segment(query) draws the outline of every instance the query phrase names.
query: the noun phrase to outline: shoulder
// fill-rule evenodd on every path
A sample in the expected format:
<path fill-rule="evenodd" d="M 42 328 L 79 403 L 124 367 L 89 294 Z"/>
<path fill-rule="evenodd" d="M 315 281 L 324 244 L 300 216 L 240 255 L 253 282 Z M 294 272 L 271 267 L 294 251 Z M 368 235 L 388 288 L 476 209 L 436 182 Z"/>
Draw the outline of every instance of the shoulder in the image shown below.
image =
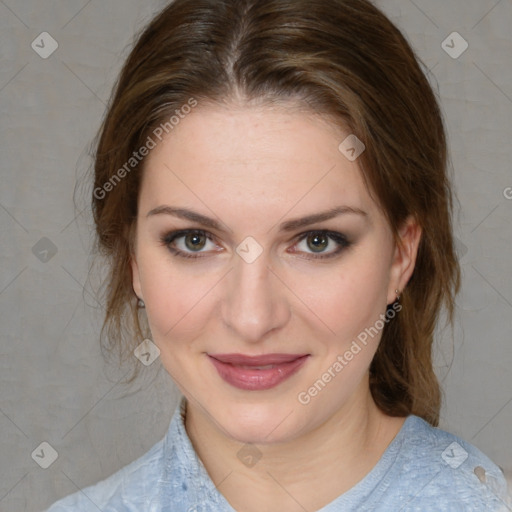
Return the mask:
<path fill-rule="evenodd" d="M 417 416 L 409 416 L 400 432 L 399 479 L 400 494 L 405 497 L 404 502 L 408 507 L 403 510 L 431 510 L 421 505 L 435 503 L 438 511 L 472 510 L 485 511 L 509 510 L 504 506 L 507 501 L 507 485 L 501 469 L 476 447 L 456 436 L 439 428 L 433 427 Z"/>
<path fill-rule="evenodd" d="M 67 512 L 79 510 L 83 512 L 94 511 L 111 512 L 123 510 L 139 510 L 135 508 L 128 507 L 147 505 L 148 489 L 152 487 L 160 475 L 163 455 L 163 439 L 152 447 L 147 453 L 101 482 L 83 489 L 53 504 L 46 512 Z"/>
<path fill-rule="evenodd" d="M 165 510 L 181 511 L 192 510 L 195 504 L 208 504 L 208 511 L 232 510 L 217 489 L 197 456 L 187 435 L 184 423 L 186 404 L 184 397 L 174 412 L 167 432 L 163 439 L 157 443 L 144 455 L 105 480 L 77 492 L 55 503 L 46 512 L 126 512 L 133 512 Z"/>

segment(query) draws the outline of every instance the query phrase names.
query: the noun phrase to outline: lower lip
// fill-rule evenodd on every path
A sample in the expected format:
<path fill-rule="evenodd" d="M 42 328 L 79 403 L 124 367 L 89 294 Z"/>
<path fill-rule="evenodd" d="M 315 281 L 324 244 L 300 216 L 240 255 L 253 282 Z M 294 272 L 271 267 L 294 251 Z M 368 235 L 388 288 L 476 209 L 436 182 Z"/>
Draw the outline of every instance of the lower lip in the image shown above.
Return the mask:
<path fill-rule="evenodd" d="M 297 372 L 304 364 L 309 356 L 306 355 L 288 363 L 282 363 L 268 369 L 250 369 L 222 362 L 209 356 L 211 361 L 222 379 L 233 386 L 245 390 L 263 390 L 270 389 L 280 384 Z"/>

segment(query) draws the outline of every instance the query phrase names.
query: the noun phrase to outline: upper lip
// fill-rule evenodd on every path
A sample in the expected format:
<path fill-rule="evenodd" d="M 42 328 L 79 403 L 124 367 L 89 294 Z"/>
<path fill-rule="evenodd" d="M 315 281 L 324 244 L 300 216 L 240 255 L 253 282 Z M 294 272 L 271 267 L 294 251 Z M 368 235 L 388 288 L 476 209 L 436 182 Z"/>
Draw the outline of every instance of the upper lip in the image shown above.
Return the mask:
<path fill-rule="evenodd" d="M 291 362 L 308 355 L 309 354 L 289 354 L 281 353 L 267 354 L 255 356 L 250 356 L 242 354 L 232 353 L 234 354 L 207 354 L 211 357 L 221 362 L 230 364 L 248 366 L 258 366 L 287 363 Z"/>

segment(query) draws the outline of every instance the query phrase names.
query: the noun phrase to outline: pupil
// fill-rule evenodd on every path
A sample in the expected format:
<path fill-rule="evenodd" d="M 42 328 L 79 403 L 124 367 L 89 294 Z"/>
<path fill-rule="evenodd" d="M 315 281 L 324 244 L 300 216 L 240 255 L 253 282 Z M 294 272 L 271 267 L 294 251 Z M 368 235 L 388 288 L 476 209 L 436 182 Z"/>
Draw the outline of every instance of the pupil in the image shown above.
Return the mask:
<path fill-rule="evenodd" d="M 325 235 L 317 234 L 315 235 L 310 235 L 308 238 L 308 244 L 310 248 L 313 252 L 320 252 L 326 249 L 328 245 L 328 237 Z"/>
<path fill-rule="evenodd" d="M 197 251 L 201 249 L 205 246 L 206 242 L 206 238 L 204 235 L 198 234 L 190 234 L 186 236 L 185 241 L 187 248 L 193 251 Z"/>

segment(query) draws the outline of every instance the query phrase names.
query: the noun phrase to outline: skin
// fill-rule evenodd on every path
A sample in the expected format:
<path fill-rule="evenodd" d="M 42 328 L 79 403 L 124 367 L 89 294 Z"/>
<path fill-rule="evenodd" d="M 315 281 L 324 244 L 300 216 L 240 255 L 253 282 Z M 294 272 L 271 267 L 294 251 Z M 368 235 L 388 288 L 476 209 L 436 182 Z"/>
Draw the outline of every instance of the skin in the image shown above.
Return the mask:
<path fill-rule="evenodd" d="M 308 390 L 366 328 L 373 326 L 412 275 L 421 231 L 412 218 L 401 229 L 402 246 L 396 246 L 383 214 L 365 189 L 357 161 L 351 163 L 337 148 L 348 134 L 312 113 L 301 112 L 296 105 L 271 106 L 234 104 L 200 106 L 187 116 L 147 157 L 141 188 L 132 266 L 134 291 L 145 303 L 153 340 L 160 350 L 162 363 L 188 400 L 185 429 L 217 488 L 236 510 L 249 512 L 267 510 L 318 510 L 355 485 L 371 471 L 404 422 L 404 418 L 389 418 L 378 409 L 370 395 L 368 369 L 380 340 L 380 331 L 306 406 L 298 401 L 298 393 Z M 240 353 L 248 355 L 275 353 L 311 354 L 304 366 L 288 380 L 269 390 L 251 391 L 238 389 L 223 381 L 208 358 L 207 353 Z M 170 246 L 201 257 L 194 259 L 174 255 L 160 238 L 181 229 L 200 229 L 212 234 L 213 241 L 206 243 L 199 253 L 190 251 L 183 236 Z M 315 230 L 343 233 L 352 244 L 329 258 L 315 259 L 314 255 L 334 254 L 340 246 L 332 240 L 318 253 L 302 234 Z M 343 206 L 362 209 L 367 215 L 348 213 L 287 232 L 280 229 L 283 223 Z M 216 229 L 165 213 L 147 214 L 163 205 L 195 212 L 219 222 Z M 235 250 L 249 235 L 264 251 L 253 263 L 246 263 Z M 262 457 L 252 468 L 245 465 L 236 455 L 246 443 Z"/>

